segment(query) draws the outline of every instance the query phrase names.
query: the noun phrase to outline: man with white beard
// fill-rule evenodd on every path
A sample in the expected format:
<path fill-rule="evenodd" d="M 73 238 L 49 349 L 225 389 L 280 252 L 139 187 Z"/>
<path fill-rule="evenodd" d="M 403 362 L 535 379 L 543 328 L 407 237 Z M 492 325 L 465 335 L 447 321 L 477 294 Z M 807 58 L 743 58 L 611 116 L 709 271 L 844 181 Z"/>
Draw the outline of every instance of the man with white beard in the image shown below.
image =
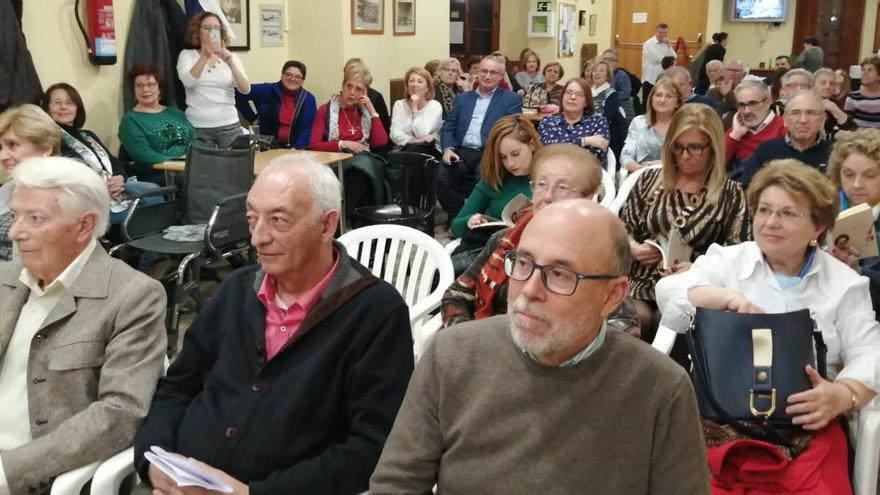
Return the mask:
<path fill-rule="evenodd" d="M 440 332 L 419 362 L 369 487 L 371 495 L 430 493 L 433 486 L 446 495 L 482 493 L 530 494 L 609 493 L 618 494 L 709 494 L 708 470 L 692 386 L 684 369 L 636 338 L 607 330 L 604 320 L 626 295 L 628 286 L 627 274 L 631 261 L 625 228 L 615 216 L 593 201 L 569 198 L 543 207 L 526 227 L 516 249 L 504 255 L 504 270 L 509 277 L 508 314 L 461 324 Z"/>

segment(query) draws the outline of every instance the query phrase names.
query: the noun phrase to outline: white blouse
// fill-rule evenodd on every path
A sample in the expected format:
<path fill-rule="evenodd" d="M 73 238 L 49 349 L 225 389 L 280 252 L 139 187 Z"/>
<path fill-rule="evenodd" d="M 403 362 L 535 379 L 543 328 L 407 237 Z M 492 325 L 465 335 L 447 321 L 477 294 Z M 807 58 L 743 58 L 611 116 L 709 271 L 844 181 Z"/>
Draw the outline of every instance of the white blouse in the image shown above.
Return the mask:
<path fill-rule="evenodd" d="M 697 259 L 689 270 L 660 280 L 656 286 L 656 300 L 663 317 L 660 323 L 683 334 L 689 327 L 689 316 L 695 314 L 695 308 L 688 298 L 689 288 L 706 286 L 727 288 L 737 292 L 768 313 L 783 313 L 809 308 L 828 348 L 828 366 L 844 364 L 837 377 L 856 380 L 875 392 L 880 391 L 880 325 L 875 319 L 867 279 L 821 249 L 816 251 L 811 267 L 798 285 L 787 289 L 781 287 L 756 243 L 752 241 L 725 247 L 713 244 L 705 254 Z"/>
<path fill-rule="evenodd" d="M 425 107 L 414 113 L 409 104 L 402 98 L 394 103 L 392 111 L 392 120 L 390 130 L 390 138 L 396 145 L 405 146 L 411 139 L 428 135 L 432 136 L 435 144 L 439 142 L 439 132 L 442 125 L 442 105 L 437 100 L 430 100 Z"/>
<path fill-rule="evenodd" d="M 213 128 L 239 123 L 238 112 L 235 105 L 235 81 L 231 70 L 226 62 L 220 61 L 212 68 L 205 67 L 199 78 L 195 78 L 190 71 L 200 57 L 198 50 L 188 49 L 181 51 L 177 64 L 178 75 L 185 88 L 187 106 L 185 114 L 192 125 L 197 128 Z M 231 56 L 231 62 L 244 74 L 243 64 L 234 52 Z"/>

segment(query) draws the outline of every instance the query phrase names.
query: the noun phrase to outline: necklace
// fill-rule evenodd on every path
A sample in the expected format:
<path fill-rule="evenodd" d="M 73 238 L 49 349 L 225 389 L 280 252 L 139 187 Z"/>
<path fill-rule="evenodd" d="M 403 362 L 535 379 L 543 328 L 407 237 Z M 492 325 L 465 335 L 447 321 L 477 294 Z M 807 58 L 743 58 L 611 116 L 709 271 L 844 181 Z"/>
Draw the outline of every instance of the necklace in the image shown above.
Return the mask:
<path fill-rule="evenodd" d="M 347 115 L 346 109 L 342 108 L 341 107 L 340 111 L 345 119 L 349 127 L 350 132 L 353 136 L 355 132 L 355 129 L 353 125 Z"/>

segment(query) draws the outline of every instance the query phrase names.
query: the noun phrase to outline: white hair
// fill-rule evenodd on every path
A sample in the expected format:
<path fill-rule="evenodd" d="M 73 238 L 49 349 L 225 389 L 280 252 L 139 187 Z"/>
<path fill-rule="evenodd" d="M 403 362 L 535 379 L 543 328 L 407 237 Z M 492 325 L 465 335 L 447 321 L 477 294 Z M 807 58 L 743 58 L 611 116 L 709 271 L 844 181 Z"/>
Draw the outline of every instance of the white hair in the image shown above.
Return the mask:
<path fill-rule="evenodd" d="M 710 68 L 715 67 L 723 68 L 723 63 L 719 60 L 711 60 L 706 63 L 706 69 Z"/>
<path fill-rule="evenodd" d="M 295 154 L 284 154 L 273 159 L 263 173 L 268 172 L 272 169 L 284 169 L 301 172 L 307 176 L 308 191 L 312 199 L 312 213 L 316 219 L 320 218 L 323 214 L 331 210 L 341 211 L 342 194 L 340 182 L 330 167 L 321 163 L 309 153 Z M 342 166 L 342 163 L 337 163 L 337 166 Z"/>
<path fill-rule="evenodd" d="M 787 84 L 792 77 L 800 75 L 806 78 L 809 86 L 813 86 L 813 74 L 805 69 L 800 68 L 796 68 L 786 71 L 781 77 L 781 82 L 783 85 Z"/>
<path fill-rule="evenodd" d="M 506 65 L 505 61 L 502 57 L 491 55 L 487 55 L 480 60 L 481 66 L 485 62 L 492 62 L 496 64 L 504 70 L 506 70 Z"/>
<path fill-rule="evenodd" d="M 62 193 L 59 199 L 59 204 L 64 215 L 70 219 L 87 212 L 94 212 L 97 217 L 93 237 L 98 240 L 106 232 L 109 222 L 110 196 L 106 185 L 102 178 L 86 165 L 76 160 L 63 157 L 34 157 L 22 161 L 13 171 L 12 178 L 14 186 L 35 189 L 60 189 Z"/>

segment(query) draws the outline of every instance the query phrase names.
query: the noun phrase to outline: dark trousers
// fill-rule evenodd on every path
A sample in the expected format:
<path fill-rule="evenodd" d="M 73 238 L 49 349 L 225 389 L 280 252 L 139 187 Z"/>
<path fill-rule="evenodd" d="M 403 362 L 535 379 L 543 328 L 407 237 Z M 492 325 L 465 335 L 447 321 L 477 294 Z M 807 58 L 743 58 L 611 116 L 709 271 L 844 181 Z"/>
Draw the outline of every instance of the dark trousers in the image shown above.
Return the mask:
<path fill-rule="evenodd" d="M 474 188 L 479 177 L 479 164 L 482 154 L 482 149 L 459 148 L 455 150 L 461 161 L 448 165 L 441 161 L 436 174 L 437 196 L 441 206 L 447 213 L 450 222 L 456 217 L 464 202 Z"/>
<path fill-rule="evenodd" d="M 642 103 L 638 114 L 645 114 L 647 106 L 650 104 L 649 97 L 650 93 L 654 86 L 654 84 L 643 80 L 642 87 Z"/>

